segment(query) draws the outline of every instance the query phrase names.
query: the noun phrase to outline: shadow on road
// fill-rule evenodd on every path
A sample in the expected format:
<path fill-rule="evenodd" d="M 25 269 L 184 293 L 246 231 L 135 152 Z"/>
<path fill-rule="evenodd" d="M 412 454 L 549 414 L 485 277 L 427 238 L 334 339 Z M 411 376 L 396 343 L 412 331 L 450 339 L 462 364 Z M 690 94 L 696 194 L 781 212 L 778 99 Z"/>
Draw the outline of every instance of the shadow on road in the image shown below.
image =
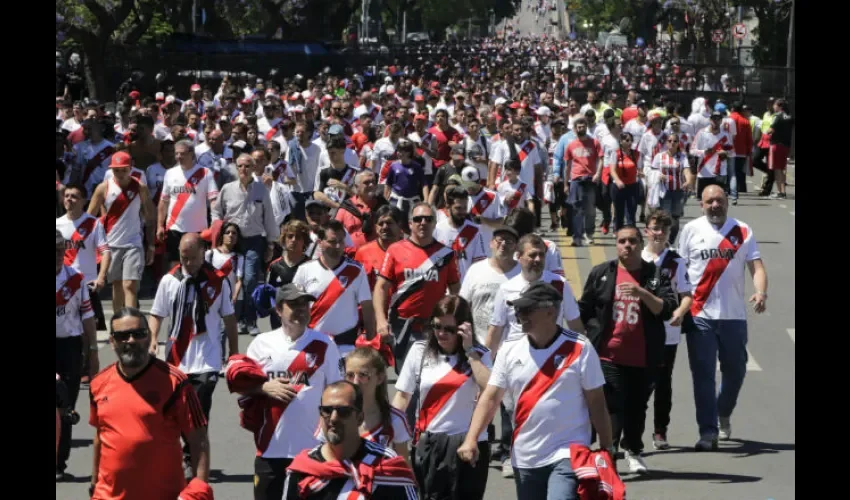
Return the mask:
<path fill-rule="evenodd" d="M 643 475 L 633 475 L 623 478 L 624 483 L 638 482 L 669 479 L 670 480 L 687 480 L 713 482 L 718 484 L 729 483 L 745 483 L 762 481 L 761 477 L 721 473 L 699 472 L 680 472 L 657 470 L 652 470 L 649 474 Z"/>
<path fill-rule="evenodd" d="M 764 454 L 775 454 L 784 451 L 795 451 L 795 443 L 781 444 L 739 439 L 732 439 L 726 442 L 723 442 L 715 453 L 739 454 L 738 458 L 749 457 Z M 679 447 L 661 452 L 646 452 L 645 456 L 657 455 L 660 456 L 668 454 L 687 453 L 698 453 L 691 447 Z"/>
<path fill-rule="evenodd" d="M 219 483 L 253 483 L 255 477 L 251 474 L 240 474 L 228 475 L 224 473 L 219 469 L 210 469 L 210 483 L 214 484 Z"/>
<path fill-rule="evenodd" d="M 92 445 L 94 440 L 90 439 L 72 439 L 71 442 L 71 448 L 84 448 Z"/>

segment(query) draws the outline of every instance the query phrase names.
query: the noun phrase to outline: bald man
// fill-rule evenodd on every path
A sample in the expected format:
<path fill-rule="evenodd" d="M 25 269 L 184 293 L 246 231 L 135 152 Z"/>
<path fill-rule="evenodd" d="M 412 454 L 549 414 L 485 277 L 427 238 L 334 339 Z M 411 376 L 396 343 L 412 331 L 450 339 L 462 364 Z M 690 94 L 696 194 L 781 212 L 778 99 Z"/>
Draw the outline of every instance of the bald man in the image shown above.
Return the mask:
<path fill-rule="evenodd" d="M 374 103 L 371 92 L 366 91 L 361 94 L 361 103 L 354 111 L 354 117 L 359 118 L 364 114 L 370 117 L 375 125 L 380 125 L 383 121 L 382 108 Z"/>
<path fill-rule="evenodd" d="M 225 143 L 224 133 L 219 129 L 214 129 L 206 138 L 206 142 L 195 147 L 195 151 L 197 163 L 211 170 L 215 179 L 217 186 L 221 187 L 228 182 L 235 180 L 232 174 L 226 167 L 233 162 L 233 152 Z"/>
<path fill-rule="evenodd" d="M 229 345 L 230 356 L 238 353 L 238 336 L 233 306 L 231 301 L 232 291 L 228 280 L 218 275 L 213 267 L 204 260 L 204 245 L 198 233 L 187 233 L 181 237 L 179 244 L 180 266 L 175 268 L 160 281 L 151 311 L 150 327 L 154 340 L 158 338 L 159 332 L 164 319 L 171 316 L 171 325 L 165 348 L 165 360 L 188 375 L 188 379 L 197 392 L 205 417 L 209 420 L 213 392 L 222 367 L 223 351 L 222 322 Z M 191 466 L 188 447 L 184 445 L 184 471 L 191 480 Z M 157 345 L 156 341 L 150 343 L 152 355 L 156 355 Z"/>
<path fill-rule="evenodd" d="M 722 186 L 710 185 L 702 191 L 702 204 L 703 216 L 688 223 L 680 233 L 678 253 L 686 260 L 688 281 L 693 288 L 693 303 L 683 323 L 693 381 L 695 403 L 700 437 L 695 446 L 696 451 L 712 451 L 717 449 L 719 440 L 731 439 L 730 417 L 736 405 L 746 372 L 747 354 L 747 303 L 745 299 L 745 269 L 749 269 L 754 285 L 755 293 L 748 299 L 756 313 L 763 313 L 766 309 L 768 279 L 752 229 L 746 223 L 727 216 L 728 200 Z M 717 394 L 715 380 L 718 355 L 722 374 L 721 389 Z"/>

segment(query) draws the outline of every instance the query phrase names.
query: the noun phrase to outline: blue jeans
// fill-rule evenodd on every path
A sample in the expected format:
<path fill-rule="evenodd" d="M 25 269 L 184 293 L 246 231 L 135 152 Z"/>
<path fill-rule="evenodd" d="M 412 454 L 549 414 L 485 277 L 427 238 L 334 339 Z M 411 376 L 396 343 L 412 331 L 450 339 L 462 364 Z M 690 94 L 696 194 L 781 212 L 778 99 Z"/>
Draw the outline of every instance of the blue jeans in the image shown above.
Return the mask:
<path fill-rule="evenodd" d="M 573 241 L 577 243 L 581 243 L 585 235 L 591 239 L 595 231 L 596 203 L 596 186 L 591 179 L 580 181 L 574 180 L 570 182 L 570 190 L 568 203 L 572 204 L 574 208 L 573 219 Z"/>
<path fill-rule="evenodd" d="M 252 296 L 255 289 L 263 278 L 265 253 L 267 245 L 267 241 L 265 237 L 261 236 L 243 237 L 241 243 L 241 247 L 245 255 L 245 263 L 243 281 L 243 305 L 241 313 L 241 319 L 248 325 L 255 325 L 257 320 L 256 310 L 253 303 Z"/>
<path fill-rule="evenodd" d="M 640 186 L 638 182 L 626 185 L 621 189 L 616 186 L 612 180 L 611 189 L 611 195 L 614 206 L 614 224 L 615 228 L 619 228 L 624 225 L 636 225 L 636 217 L 637 207 L 639 203 Z"/>
<path fill-rule="evenodd" d="M 746 173 L 747 157 L 730 157 L 727 163 L 727 193 L 731 194 L 731 199 L 738 199 L 739 192 L 747 193 L 746 182 Z"/>
<path fill-rule="evenodd" d="M 578 482 L 575 474 L 572 469 L 570 459 L 568 458 L 543 467 L 531 469 L 514 468 L 517 500 L 576 500 Z"/>
<path fill-rule="evenodd" d="M 692 377 L 697 420 L 700 436 L 718 436 L 718 417 L 730 417 L 736 405 L 738 396 L 746 374 L 747 354 L 747 324 L 745 320 L 710 320 L 698 317 L 694 319 L 695 329 L 686 334 L 689 361 Z M 717 357 L 719 356 L 721 375 L 721 387 L 718 395 L 715 386 Z"/>

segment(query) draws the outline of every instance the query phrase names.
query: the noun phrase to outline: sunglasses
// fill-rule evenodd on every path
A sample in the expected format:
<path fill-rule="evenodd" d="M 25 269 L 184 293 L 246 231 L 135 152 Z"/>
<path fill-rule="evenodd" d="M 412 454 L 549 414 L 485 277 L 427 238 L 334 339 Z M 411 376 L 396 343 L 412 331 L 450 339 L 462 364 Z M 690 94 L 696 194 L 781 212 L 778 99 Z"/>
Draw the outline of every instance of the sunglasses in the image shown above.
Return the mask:
<path fill-rule="evenodd" d="M 418 216 L 413 216 L 411 219 L 413 222 L 418 224 L 423 222 L 427 223 L 431 223 L 435 220 L 435 216 L 428 216 L 420 215 Z"/>
<path fill-rule="evenodd" d="M 446 333 L 451 334 L 457 334 L 457 326 L 446 325 L 442 325 L 434 323 L 432 323 L 432 329 L 436 332 L 441 330 Z"/>
<path fill-rule="evenodd" d="M 124 342 L 128 341 L 131 337 L 135 340 L 142 340 L 147 338 L 149 334 L 148 328 L 138 328 L 136 329 L 120 331 L 113 331 L 112 335 L 115 340 L 120 342 Z"/>
<path fill-rule="evenodd" d="M 330 419 L 335 410 L 339 418 L 345 419 L 353 415 L 356 410 L 356 408 L 352 406 L 332 406 L 320 405 L 319 408 L 319 412 L 322 417 L 326 419 Z"/>

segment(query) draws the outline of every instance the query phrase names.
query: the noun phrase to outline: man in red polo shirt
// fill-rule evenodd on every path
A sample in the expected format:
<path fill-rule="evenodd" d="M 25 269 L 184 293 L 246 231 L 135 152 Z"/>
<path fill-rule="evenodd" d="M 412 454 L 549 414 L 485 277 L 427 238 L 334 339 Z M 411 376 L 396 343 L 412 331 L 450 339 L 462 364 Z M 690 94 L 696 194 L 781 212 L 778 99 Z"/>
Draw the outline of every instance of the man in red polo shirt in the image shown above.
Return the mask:
<path fill-rule="evenodd" d="M 574 121 L 573 127 L 577 138 L 570 142 L 567 146 L 564 158 L 566 167 L 565 177 L 569 182 L 565 184 L 564 191 L 567 196 L 567 203 L 574 206 L 573 237 L 572 246 L 593 245 L 593 236 L 595 229 L 595 218 L 596 208 L 595 204 L 596 184 L 600 182 L 602 170 L 600 163 L 603 156 L 600 142 L 587 134 L 588 124 L 585 118 L 579 118 Z"/>
<path fill-rule="evenodd" d="M 354 178 L 356 194 L 341 204 L 335 215 L 335 219 L 341 222 L 351 237 L 355 247 L 359 248 L 376 239 L 375 222 L 373 212 L 382 204 L 382 200 L 377 197 L 378 189 L 376 174 L 369 170 L 361 170 Z"/>

